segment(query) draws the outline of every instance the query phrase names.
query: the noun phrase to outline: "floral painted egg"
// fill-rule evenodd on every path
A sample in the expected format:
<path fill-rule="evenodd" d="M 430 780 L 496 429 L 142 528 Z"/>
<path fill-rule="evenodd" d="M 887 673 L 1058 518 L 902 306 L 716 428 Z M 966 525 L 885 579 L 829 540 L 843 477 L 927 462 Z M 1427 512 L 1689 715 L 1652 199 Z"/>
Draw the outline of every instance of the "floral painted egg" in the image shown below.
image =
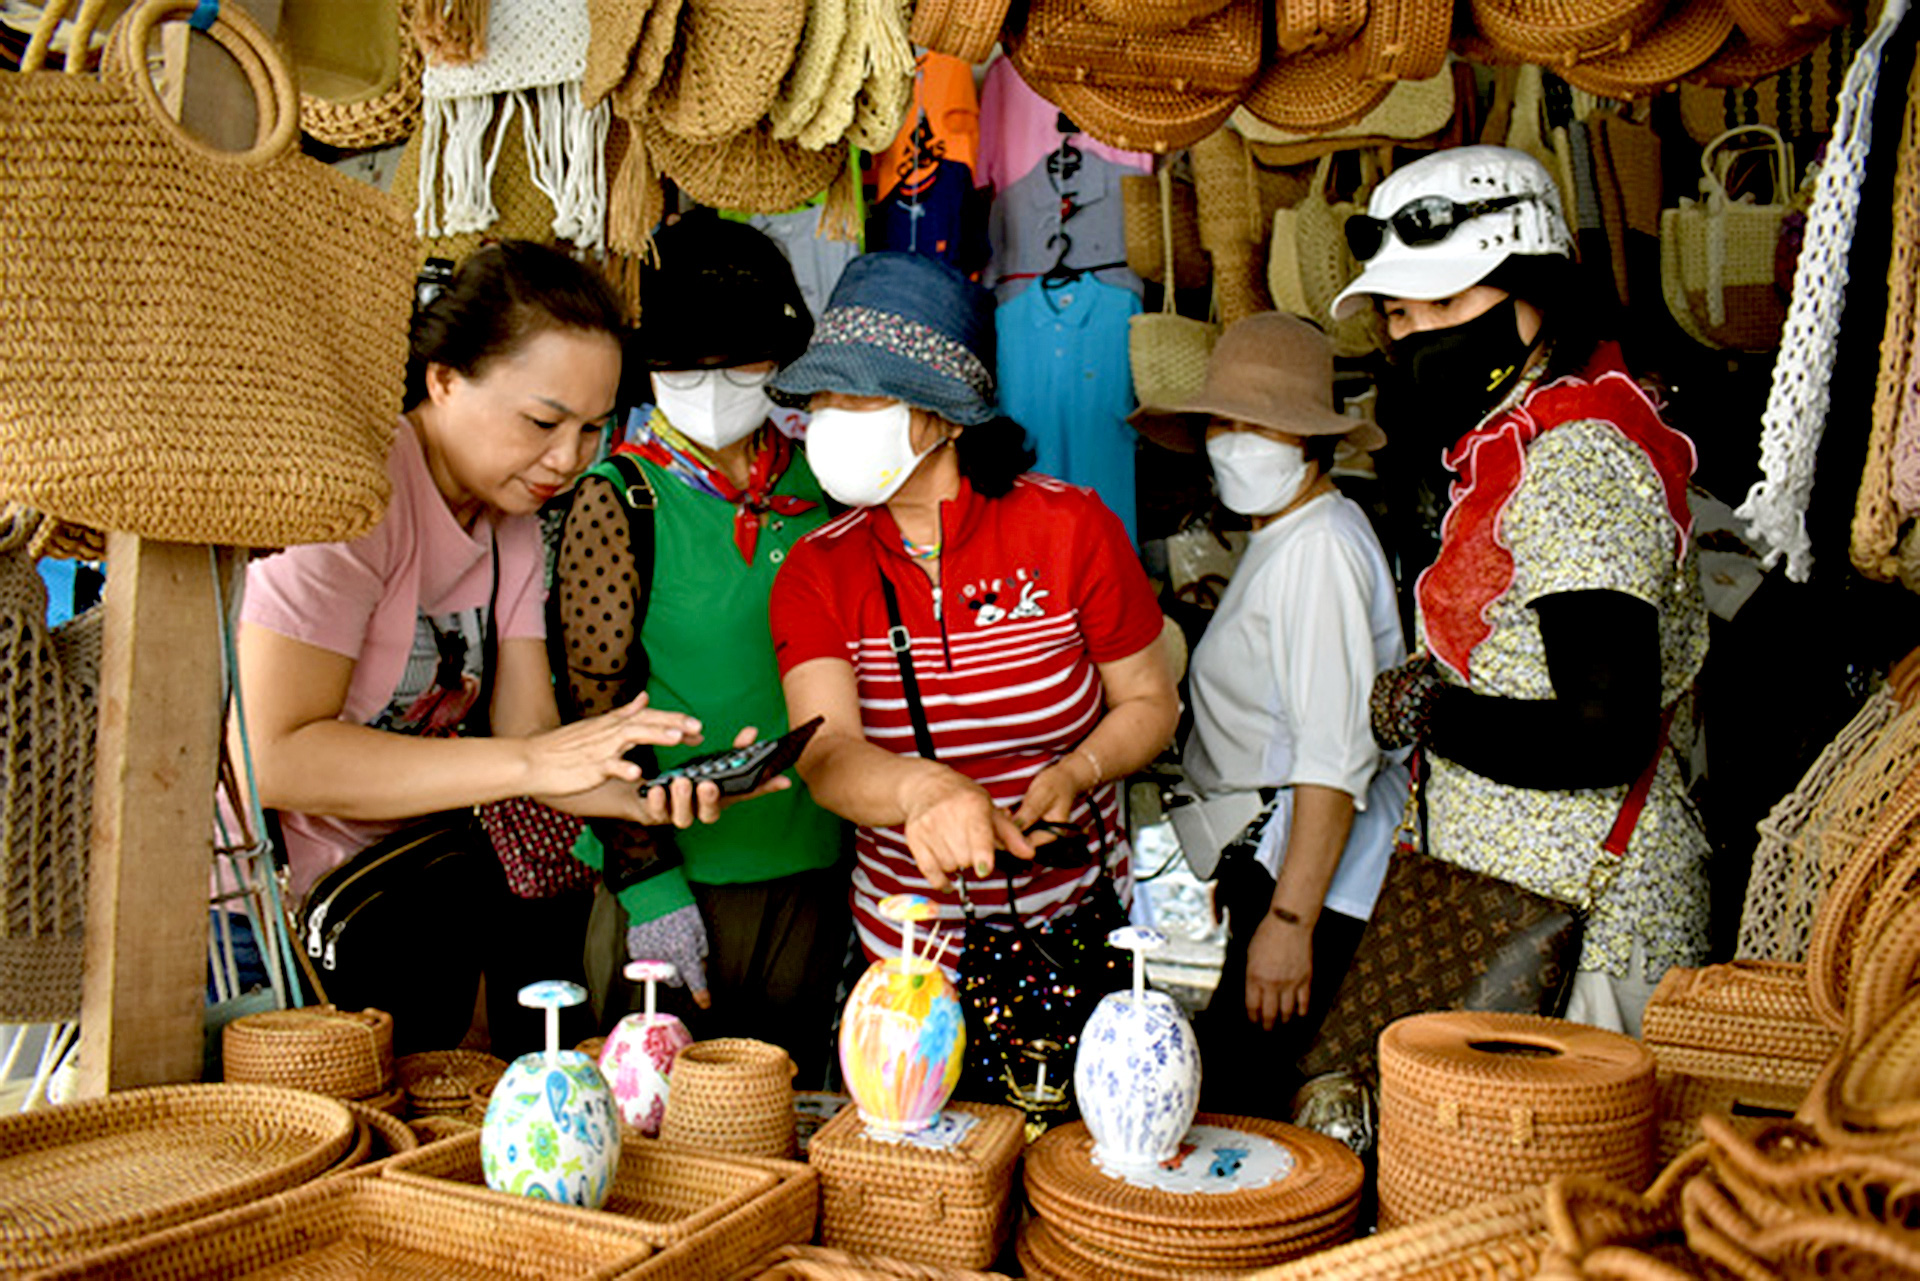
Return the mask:
<path fill-rule="evenodd" d="M 863 1120 L 874 1129 L 897 1133 L 917 1133 L 932 1125 L 956 1086 L 964 1063 L 965 1027 L 956 989 L 936 963 L 914 950 L 915 924 L 931 918 L 935 909 L 922 895 L 894 895 L 882 900 L 879 911 L 903 925 L 903 955 L 873 962 L 856 985 L 843 1012 L 839 1049 L 843 1078 Z"/>
<path fill-rule="evenodd" d="M 1075 1086 L 1084 1121 L 1093 1140 L 1095 1160 L 1112 1169 L 1142 1168 L 1173 1158 L 1192 1123 L 1197 1107 L 1202 1068 L 1197 1039 L 1184 1013 L 1171 996 L 1144 988 L 1144 953 L 1165 944 L 1165 937 L 1154 930 L 1126 927 L 1109 934 L 1110 944 L 1135 950 L 1134 987 L 1104 996 L 1083 1029 L 1075 1064 Z"/>
<path fill-rule="evenodd" d="M 520 1056 L 493 1087 L 482 1128 L 481 1145 L 485 1181 L 491 1189 L 592 1209 L 604 1206 L 619 1164 L 621 1139 L 613 1095 L 590 1055 L 558 1049 L 558 1009 L 585 999 L 585 992 L 575 984 L 550 982 L 531 984 L 520 992 L 521 1004 L 545 1008 L 549 1014 L 547 1050 Z"/>
<path fill-rule="evenodd" d="M 680 1051 L 693 1041 L 690 1033 L 680 1018 L 655 1012 L 655 983 L 673 976 L 676 968 L 664 961 L 635 961 L 623 971 L 628 979 L 645 983 L 645 1011 L 623 1017 L 603 1044 L 598 1064 L 612 1091 L 621 1117 L 627 1125 L 651 1137 L 657 1136 L 665 1113 L 671 1068 Z"/>

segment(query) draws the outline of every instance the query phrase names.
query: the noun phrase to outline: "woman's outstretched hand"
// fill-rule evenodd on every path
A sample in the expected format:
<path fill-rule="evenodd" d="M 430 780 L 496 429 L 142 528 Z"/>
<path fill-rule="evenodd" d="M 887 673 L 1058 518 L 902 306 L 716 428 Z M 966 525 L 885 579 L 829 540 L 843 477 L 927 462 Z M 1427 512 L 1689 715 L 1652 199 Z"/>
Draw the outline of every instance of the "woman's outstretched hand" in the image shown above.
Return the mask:
<path fill-rule="evenodd" d="M 641 768 L 624 757 L 634 747 L 701 744 L 701 721 L 683 713 L 648 708 L 645 693 L 630 703 L 599 716 L 588 718 L 526 738 L 529 776 L 527 795 L 565 797 L 585 792 L 610 781 L 640 782 Z"/>

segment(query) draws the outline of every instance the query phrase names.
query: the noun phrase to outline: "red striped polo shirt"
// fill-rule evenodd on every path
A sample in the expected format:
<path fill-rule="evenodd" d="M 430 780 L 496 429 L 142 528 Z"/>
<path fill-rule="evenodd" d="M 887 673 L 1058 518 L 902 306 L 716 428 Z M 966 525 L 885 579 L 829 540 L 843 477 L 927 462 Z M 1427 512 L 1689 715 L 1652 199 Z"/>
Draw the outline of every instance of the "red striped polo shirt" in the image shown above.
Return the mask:
<path fill-rule="evenodd" d="M 880 574 L 894 585 L 937 758 L 977 782 L 1009 812 L 1018 806 L 1032 778 L 1083 740 L 1105 713 L 1098 664 L 1132 656 L 1158 639 L 1162 621 L 1155 596 L 1120 522 L 1090 490 L 1029 473 L 998 499 L 981 498 L 963 479 L 958 497 L 941 506 L 942 552 L 938 585 L 905 553 L 897 526 L 885 507 L 855 509 L 796 543 L 776 581 L 771 598 L 771 624 L 781 673 L 818 657 L 846 660 L 855 668 L 863 726 L 869 740 L 904 756 L 918 752 L 898 665 L 888 642 L 888 614 Z M 938 906 L 943 928 L 955 930 L 965 917 L 954 892 L 935 892 L 920 875 L 899 827 L 857 831 L 852 894 L 856 927 L 869 958 L 898 952 L 899 935 L 876 907 L 890 893 L 923 893 Z M 1012 880 L 1017 909 L 1032 923 L 1068 910 L 1097 879 L 1097 869 L 1040 869 Z M 1100 814 L 1096 823 L 1084 797 L 1075 805 L 1074 821 L 1107 833 L 1107 861 L 1124 888 L 1129 868 L 1115 784 L 1096 789 Z M 1005 920 L 1008 884 L 998 875 L 968 888 L 976 912 Z M 950 969 L 959 948 L 957 937 L 943 959 Z"/>

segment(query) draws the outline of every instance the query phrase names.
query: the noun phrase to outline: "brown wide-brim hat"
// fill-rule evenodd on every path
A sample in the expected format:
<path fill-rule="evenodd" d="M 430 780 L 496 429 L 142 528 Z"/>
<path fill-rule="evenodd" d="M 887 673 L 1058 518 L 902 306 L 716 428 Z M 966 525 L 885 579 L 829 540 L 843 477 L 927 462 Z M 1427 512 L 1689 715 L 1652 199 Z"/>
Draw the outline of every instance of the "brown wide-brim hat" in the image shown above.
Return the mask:
<path fill-rule="evenodd" d="M 1833 0 L 1725 0 L 1736 25 L 1746 38 L 1757 45 L 1779 48 L 1801 45 L 1825 36 L 1836 28 L 1847 24 L 1849 17 L 1846 6 Z"/>
<path fill-rule="evenodd" d="M 1139 32 L 1110 22 L 1093 9 L 1087 0 L 1029 0 L 1024 18 L 1010 23 L 1002 36 L 1007 58 L 1025 81 L 1036 86 L 1045 81 L 1094 83 L 1108 87 L 1236 94 L 1244 92 L 1259 73 L 1261 67 L 1263 0 L 1232 0 L 1217 11 L 1172 31 Z"/>
<path fill-rule="evenodd" d="M 1689 83 L 1720 89 L 1744 88 L 1779 73 L 1809 57 L 1826 44 L 1830 32 L 1812 32 L 1792 43 L 1780 45 L 1757 43 L 1737 26 L 1733 33 L 1714 56 L 1686 77 Z"/>
<path fill-rule="evenodd" d="M 1007 17 L 1012 0 L 918 0 L 913 9 L 909 35 L 914 44 L 976 64 L 988 60 Z"/>
<path fill-rule="evenodd" d="M 1078 129 L 1099 141 L 1122 150 L 1164 154 L 1186 148 L 1216 132 L 1240 102 L 1239 94 L 1113 86 L 1083 82 L 1034 82 L 1031 87 L 1069 117 Z"/>
<path fill-rule="evenodd" d="M 1470 0 L 1473 22 L 1493 51 L 1504 60 L 1556 66 L 1629 51 L 1661 22 L 1666 0 Z"/>
<path fill-rule="evenodd" d="M 1369 82 L 1359 77 L 1354 52 L 1354 44 L 1350 44 L 1277 58 L 1268 65 L 1246 96 L 1243 108 L 1257 118 L 1278 129 L 1315 134 L 1355 123 L 1384 102 L 1392 86 L 1387 82 Z"/>
<path fill-rule="evenodd" d="M 1332 407 L 1333 349 L 1325 332 L 1301 318 L 1276 311 L 1261 311 L 1228 325 L 1215 344 L 1201 389 L 1184 404 L 1142 407 L 1128 420 L 1149 439 L 1175 452 L 1195 452 L 1201 447 L 1208 422 L 1215 417 L 1257 425 L 1301 436 L 1345 435 L 1356 448 L 1372 452 L 1386 444 L 1385 434 L 1372 421 L 1339 415 Z"/>
<path fill-rule="evenodd" d="M 1625 52 L 1607 54 L 1571 63 L 1556 64 L 1551 68 L 1576 88 L 1602 96 L 1623 99 L 1653 96 L 1673 86 L 1706 63 L 1724 46 L 1734 29 L 1731 15 L 1722 0 L 1672 0 L 1660 22 Z"/>

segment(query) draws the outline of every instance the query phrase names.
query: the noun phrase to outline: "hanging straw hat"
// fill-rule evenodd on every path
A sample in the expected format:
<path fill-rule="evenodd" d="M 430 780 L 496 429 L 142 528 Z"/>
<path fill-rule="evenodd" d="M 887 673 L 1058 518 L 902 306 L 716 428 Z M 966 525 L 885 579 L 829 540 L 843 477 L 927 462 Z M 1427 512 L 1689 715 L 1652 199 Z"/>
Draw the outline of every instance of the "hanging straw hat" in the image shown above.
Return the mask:
<path fill-rule="evenodd" d="M 1163 154 L 1187 147 L 1217 131 L 1240 101 L 1240 94 L 1174 90 L 1148 87 L 1113 87 L 1101 83 L 1036 83 L 1033 87 L 1068 116 L 1084 133 L 1118 149 Z"/>
<path fill-rule="evenodd" d="M 1007 15 L 1012 0 L 919 0 L 913 11 L 909 35 L 914 44 L 973 63 L 985 62 L 991 54 Z"/>
<path fill-rule="evenodd" d="M 791 140 L 816 116 L 835 70 L 851 21 L 851 0 L 807 0 L 805 26 L 798 52 L 766 114 L 774 139 Z"/>
<path fill-rule="evenodd" d="M 1324 131 L 1306 132 L 1275 128 L 1244 107 L 1235 110 L 1229 124 L 1249 142 L 1275 146 L 1302 144 L 1328 139 L 1378 140 L 1393 139 L 1410 141 L 1429 138 L 1447 127 L 1455 111 L 1455 80 L 1450 71 L 1419 80 L 1403 80 L 1394 84 L 1380 104 L 1352 124 Z"/>
<path fill-rule="evenodd" d="M 1791 43 L 1779 45 L 1757 43 L 1736 25 L 1735 30 L 1714 56 L 1686 77 L 1689 83 L 1720 89 L 1742 89 L 1780 73 L 1807 58 L 1827 43 L 1828 33 L 1812 32 Z M 1713 124 L 1717 128 L 1725 126 L 1724 115 L 1716 113 Z M 1683 115 L 1687 104 L 1683 102 Z"/>
<path fill-rule="evenodd" d="M 846 167 L 849 153 L 843 143 L 819 151 L 773 139 L 764 121 L 718 144 L 694 144 L 666 130 L 651 116 L 641 123 L 646 149 L 660 170 L 699 203 L 721 209 L 758 213 L 777 213 L 794 209 L 829 186 Z"/>
<path fill-rule="evenodd" d="M 351 151 L 394 145 L 418 130 L 421 114 L 421 82 L 424 60 L 411 34 L 412 0 L 356 0 L 351 5 L 335 0 L 288 0 L 283 6 L 279 34 L 295 65 L 297 82 L 301 87 L 301 124 L 304 132 L 323 144 Z"/>
<path fill-rule="evenodd" d="M 1392 86 L 1387 82 L 1367 82 L 1357 75 L 1351 45 L 1278 58 L 1271 62 L 1246 95 L 1245 111 L 1276 128 L 1317 133 L 1355 123 L 1383 102 Z"/>
<path fill-rule="evenodd" d="M 660 130 L 690 144 L 710 144 L 724 141 L 762 123 L 794 58 L 807 17 L 807 6 L 784 0 L 687 0 L 679 19 L 676 41 L 646 108 Z"/>
<path fill-rule="evenodd" d="M 1578 62 L 1608 53 L 1623 53 L 1633 48 L 1661 21 L 1665 0 L 1470 0 L 1474 23 L 1490 47 L 1507 60 L 1555 65 Z"/>
<path fill-rule="evenodd" d="M 1244 91 L 1260 70 L 1262 0 L 1234 0 L 1223 9 L 1177 30 L 1140 33 L 1116 25 L 1096 14 L 1087 0 L 1031 0 L 1024 23 L 1010 24 L 1002 39 L 1009 59 L 1029 85 L 1049 81 L 1099 84 L 1107 88 L 1151 88 L 1178 94 L 1196 92 L 1236 94 Z"/>
<path fill-rule="evenodd" d="M 1554 67 L 1570 85 L 1598 95 L 1619 98 L 1646 97 L 1669 88 L 1710 59 L 1724 45 L 1734 29 L 1731 15 L 1721 0 L 1673 0 L 1662 20 L 1629 50 Z"/>
<path fill-rule="evenodd" d="M 1168 31 L 1187 26 L 1220 10 L 1232 0 L 1087 0 L 1089 10 L 1105 21 L 1136 32 Z"/>
<path fill-rule="evenodd" d="M 1737 28 L 1754 44 L 1779 48 L 1801 45 L 1846 24 L 1849 18 L 1846 7 L 1831 0 L 1725 0 Z"/>
<path fill-rule="evenodd" d="M 630 120 L 639 119 L 664 74 L 667 61 L 675 46 L 679 23 L 685 0 L 654 0 L 647 6 L 627 76 L 612 90 L 611 101 L 615 112 Z"/>
<path fill-rule="evenodd" d="M 822 94 L 818 111 L 793 137 L 803 146 L 814 149 L 825 148 L 846 140 L 873 152 L 891 145 L 911 103 L 914 56 L 908 33 L 907 15 L 901 0 L 864 0 L 849 7 L 849 25 L 832 73 Z"/>
<path fill-rule="evenodd" d="M 590 35 L 582 92 L 583 101 L 588 107 L 596 106 L 624 82 L 633 68 L 634 56 L 652 4 L 650 0 L 588 0 Z"/>
<path fill-rule="evenodd" d="M 1368 0 L 1279 0 L 1274 8 L 1275 46 L 1281 54 L 1295 54 L 1344 44 L 1358 34 L 1368 19 Z"/>

